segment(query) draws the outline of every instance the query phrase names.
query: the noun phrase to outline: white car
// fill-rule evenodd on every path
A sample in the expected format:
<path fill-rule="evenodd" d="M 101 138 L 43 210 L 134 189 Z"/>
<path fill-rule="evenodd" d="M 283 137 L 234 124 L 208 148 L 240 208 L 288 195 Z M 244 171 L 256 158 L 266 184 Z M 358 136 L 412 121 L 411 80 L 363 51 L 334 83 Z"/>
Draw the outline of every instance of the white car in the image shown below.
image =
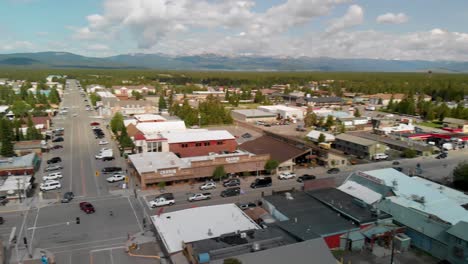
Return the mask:
<path fill-rule="evenodd" d="M 281 180 L 292 179 L 296 177 L 296 174 L 295 173 L 287 172 L 281 172 L 278 177 Z"/>
<path fill-rule="evenodd" d="M 50 180 L 45 182 L 40 185 L 40 190 L 43 191 L 47 191 L 51 190 L 60 189 L 61 187 L 61 185 L 59 181 L 55 180 Z"/>
<path fill-rule="evenodd" d="M 116 174 L 112 175 L 113 176 L 107 178 L 106 181 L 110 183 L 117 182 L 117 181 L 121 181 L 125 180 L 126 176 L 122 174 Z"/>
<path fill-rule="evenodd" d="M 199 187 L 200 190 L 204 190 L 215 189 L 216 187 L 216 183 L 214 182 L 207 182 L 205 183 Z"/>
<path fill-rule="evenodd" d="M 98 144 L 101 145 L 107 145 L 109 142 L 105 140 L 100 140 Z"/>
<path fill-rule="evenodd" d="M 100 153 L 104 153 L 103 152 L 112 150 L 113 149 L 109 148 L 104 147 L 100 149 Z"/>
<path fill-rule="evenodd" d="M 63 178 L 63 176 L 61 172 L 57 172 L 55 173 L 51 173 L 45 176 L 42 177 L 43 181 L 55 180 Z"/>

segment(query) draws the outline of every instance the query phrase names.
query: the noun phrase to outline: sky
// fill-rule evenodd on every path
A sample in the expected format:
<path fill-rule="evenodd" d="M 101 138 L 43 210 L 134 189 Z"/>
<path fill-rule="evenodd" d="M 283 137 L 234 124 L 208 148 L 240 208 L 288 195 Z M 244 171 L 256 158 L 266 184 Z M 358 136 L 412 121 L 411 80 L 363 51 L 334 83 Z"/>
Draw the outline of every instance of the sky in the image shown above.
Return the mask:
<path fill-rule="evenodd" d="M 10 53 L 52 51 L 70 52 L 87 56 L 102 57 L 133 53 L 161 53 L 171 55 L 215 54 L 228 56 L 251 55 L 255 56 L 361 58 L 404 60 L 445 60 L 468 61 L 468 1 L 464 0 L 272 0 L 81 0 L 77 1 L 45 0 L 0 0 L 0 53 Z"/>

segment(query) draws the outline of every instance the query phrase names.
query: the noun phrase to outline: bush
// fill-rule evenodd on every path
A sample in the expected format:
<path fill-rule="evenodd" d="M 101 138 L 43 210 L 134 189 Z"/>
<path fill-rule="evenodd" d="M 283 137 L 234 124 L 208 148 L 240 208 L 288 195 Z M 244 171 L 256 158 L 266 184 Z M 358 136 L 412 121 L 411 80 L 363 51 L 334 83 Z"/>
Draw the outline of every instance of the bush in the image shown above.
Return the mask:
<path fill-rule="evenodd" d="M 405 150 L 404 150 L 402 154 L 404 158 L 415 158 L 417 156 L 417 152 L 415 150 L 411 149 L 407 149 Z"/>
<path fill-rule="evenodd" d="M 453 171 L 453 182 L 455 187 L 464 190 L 468 190 L 468 163 L 466 162 L 462 162 L 457 165 L 457 166 Z"/>

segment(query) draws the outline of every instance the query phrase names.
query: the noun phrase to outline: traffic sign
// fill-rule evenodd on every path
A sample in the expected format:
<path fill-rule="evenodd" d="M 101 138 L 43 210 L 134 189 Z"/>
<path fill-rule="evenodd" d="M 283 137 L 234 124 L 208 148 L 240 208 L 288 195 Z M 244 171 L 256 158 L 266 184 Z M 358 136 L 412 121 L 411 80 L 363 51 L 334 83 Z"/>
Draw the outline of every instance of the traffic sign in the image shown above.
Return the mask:
<path fill-rule="evenodd" d="M 99 171 L 96 171 L 95 174 L 96 178 L 97 177 L 100 175 Z"/>
<path fill-rule="evenodd" d="M 127 175 L 125 178 L 125 182 L 128 183 L 129 181 L 129 177 Z"/>

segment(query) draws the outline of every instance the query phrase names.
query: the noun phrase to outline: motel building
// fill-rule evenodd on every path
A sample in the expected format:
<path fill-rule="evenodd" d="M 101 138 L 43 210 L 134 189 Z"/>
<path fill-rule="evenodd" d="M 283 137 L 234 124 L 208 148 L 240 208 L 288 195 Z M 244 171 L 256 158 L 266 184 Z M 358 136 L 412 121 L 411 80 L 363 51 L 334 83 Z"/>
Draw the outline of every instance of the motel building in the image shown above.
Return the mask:
<path fill-rule="evenodd" d="M 163 182 L 169 185 L 178 182 L 191 182 L 211 178 L 215 169 L 219 166 L 223 166 L 226 173 L 230 173 L 241 174 L 248 173 L 252 175 L 259 175 L 264 169 L 265 162 L 270 158 L 270 154 L 260 155 L 256 155 L 245 151 L 237 150 L 228 154 L 215 154 L 203 156 L 180 158 L 172 152 L 151 152 L 135 154 L 129 156 L 130 170 L 131 175 L 135 176 L 138 180 L 142 189 L 150 187 L 156 187 L 158 183 Z"/>

